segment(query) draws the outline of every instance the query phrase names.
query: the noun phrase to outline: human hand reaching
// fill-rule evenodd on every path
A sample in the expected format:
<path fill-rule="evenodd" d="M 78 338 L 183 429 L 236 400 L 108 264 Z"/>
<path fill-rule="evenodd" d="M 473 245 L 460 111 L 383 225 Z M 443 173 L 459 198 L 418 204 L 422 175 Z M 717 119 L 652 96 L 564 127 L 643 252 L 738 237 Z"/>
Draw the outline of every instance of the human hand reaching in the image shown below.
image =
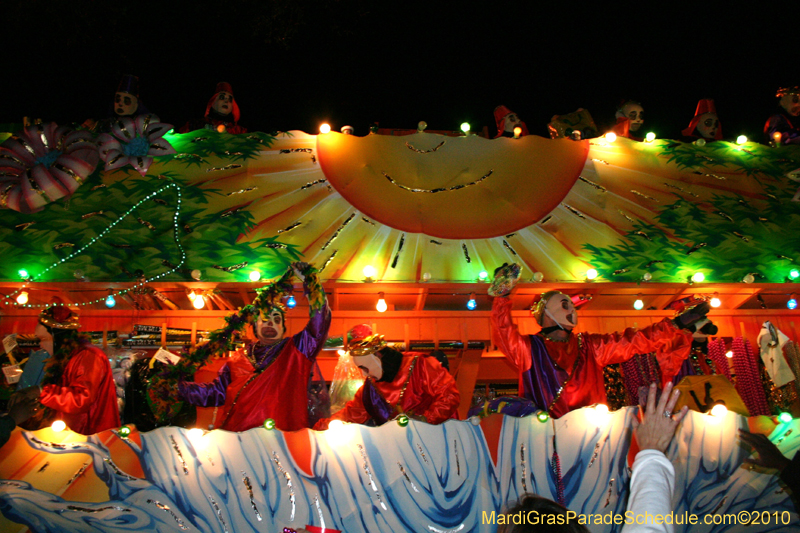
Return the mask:
<path fill-rule="evenodd" d="M 641 422 L 634 418 L 633 426 L 640 450 L 653 449 L 665 452 L 673 438 L 677 427 L 688 411 L 688 406 L 684 406 L 678 413 L 673 413 L 680 391 L 675 390 L 673 394 L 673 385 L 670 381 L 664 389 L 658 402 L 656 404 L 657 388 L 655 383 L 651 383 L 648 393 L 646 408 L 640 410 L 642 417 Z"/>
<path fill-rule="evenodd" d="M 762 434 L 756 434 L 740 429 L 739 430 L 739 437 L 741 441 L 753 448 L 753 451 L 759 453 L 757 458 L 751 457 L 744 460 L 743 463 L 781 471 L 791 463 L 769 439 L 768 437 Z"/>

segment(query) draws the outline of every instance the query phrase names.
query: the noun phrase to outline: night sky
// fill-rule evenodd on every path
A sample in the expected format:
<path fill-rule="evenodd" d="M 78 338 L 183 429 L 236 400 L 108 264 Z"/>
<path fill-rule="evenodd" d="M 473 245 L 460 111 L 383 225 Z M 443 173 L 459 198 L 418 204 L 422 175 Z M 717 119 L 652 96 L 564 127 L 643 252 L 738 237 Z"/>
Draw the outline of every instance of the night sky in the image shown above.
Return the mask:
<path fill-rule="evenodd" d="M 715 98 L 726 140 L 742 133 L 759 140 L 764 122 L 775 107 L 774 93 L 778 86 L 800 84 L 800 65 L 789 28 L 794 27 L 788 3 L 769 11 L 750 4 L 746 10 L 727 4 L 669 8 L 677 3 L 639 2 L 629 9 L 614 2 L 593 2 L 590 9 L 577 2 L 518 2 L 270 1 L 192 2 L 181 0 L 157 3 L 31 0 L 4 6 L 5 61 L 0 109 L 0 123 L 21 123 L 23 115 L 66 123 L 107 116 L 120 75 L 130 73 L 140 76 L 142 101 L 164 121 L 178 126 L 201 117 L 218 81 L 230 81 L 243 115 L 240 123 L 251 130 L 276 131 L 299 129 L 315 134 L 320 123 L 327 120 L 335 130 L 350 123 L 358 136 L 367 134 L 370 122 L 388 128 L 413 128 L 424 119 L 431 129 L 454 130 L 465 120 L 477 131 L 486 125 L 494 135 L 493 108 L 502 103 L 519 114 L 533 134 L 547 136 L 546 125 L 552 115 L 587 108 L 600 126 L 610 125 L 618 102 L 624 97 L 640 100 L 645 108 L 645 130 L 676 139 L 687 125 L 700 98 Z"/>

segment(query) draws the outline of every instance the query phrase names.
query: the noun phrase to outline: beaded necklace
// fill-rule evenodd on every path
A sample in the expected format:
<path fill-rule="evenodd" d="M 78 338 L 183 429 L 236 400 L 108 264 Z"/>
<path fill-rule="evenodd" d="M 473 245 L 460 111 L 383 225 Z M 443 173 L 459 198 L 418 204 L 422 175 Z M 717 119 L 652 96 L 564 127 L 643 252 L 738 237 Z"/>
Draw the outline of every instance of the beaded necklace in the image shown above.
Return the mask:
<path fill-rule="evenodd" d="M 408 375 L 401 389 L 398 401 L 392 408 L 393 411 L 399 414 L 403 412 L 402 407 L 402 402 L 407 388 L 409 384 L 417 361 L 419 356 L 415 356 L 409 366 Z M 371 377 L 369 379 L 372 383 L 374 389 L 385 403 L 391 405 L 375 384 Z"/>

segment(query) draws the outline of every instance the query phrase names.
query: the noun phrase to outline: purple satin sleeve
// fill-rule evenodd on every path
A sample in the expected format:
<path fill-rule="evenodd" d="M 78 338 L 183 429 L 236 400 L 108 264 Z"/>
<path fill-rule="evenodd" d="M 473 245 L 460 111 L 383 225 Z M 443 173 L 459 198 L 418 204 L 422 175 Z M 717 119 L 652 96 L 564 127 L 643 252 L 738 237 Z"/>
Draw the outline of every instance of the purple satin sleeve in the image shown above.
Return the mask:
<path fill-rule="evenodd" d="M 231 380 L 230 369 L 227 364 L 220 370 L 218 377 L 209 383 L 204 383 L 181 381 L 178 384 L 179 396 L 189 403 L 196 406 L 203 407 L 217 407 L 225 404 L 226 396 L 226 390 L 229 385 Z"/>
<path fill-rule="evenodd" d="M 687 376 L 697 375 L 691 363 L 691 360 L 687 358 L 682 364 L 678 372 L 672 380 L 673 384 L 675 385 L 679 384 L 682 379 Z"/>
<path fill-rule="evenodd" d="M 299 333 L 293 336 L 294 344 L 297 349 L 310 360 L 314 360 L 323 346 L 329 330 L 331 321 L 331 313 L 326 300 L 321 308 L 311 316 L 305 328 Z"/>
<path fill-rule="evenodd" d="M 375 387 L 370 379 L 366 379 L 363 385 L 362 394 L 362 401 L 365 409 L 377 426 L 384 424 L 390 419 L 393 413 L 393 409 L 383 398 Z"/>
<path fill-rule="evenodd" d="M 540 409 L 547 410 L 563 384 L 569 379 L 569 374 L 564 370 L 558 367 L 547 352 L 543 339 L 536 335 L 531 335 L 531 368 L 522 373 L 523 397 L 530 400 Z"/>

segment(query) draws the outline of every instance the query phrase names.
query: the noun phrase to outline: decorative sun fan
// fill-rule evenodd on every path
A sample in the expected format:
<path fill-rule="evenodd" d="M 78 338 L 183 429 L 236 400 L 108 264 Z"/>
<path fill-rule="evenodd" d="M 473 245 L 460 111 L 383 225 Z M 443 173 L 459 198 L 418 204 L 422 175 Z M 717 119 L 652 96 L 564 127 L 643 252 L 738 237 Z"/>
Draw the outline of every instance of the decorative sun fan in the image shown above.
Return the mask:
<path fill-rule="evenodd" d="M 697 268 L 705 268 L 709 281 L 737 281 L 750 272 L 762 272 L 766 278 L 777 257 L 764 249 L 797 249 L 786 227 L 800 221 L 800 204 L 789 202 L 796 188 L 784 175 L 800 161 L 800 150 L 776 150 L 751 143 L 743 147 L 719 141 L 702 147 L 667 140 L 641 144 L 620 138 L 612 144 L 600 138 L 579 142 L 531 137 L 489 140 L 477 137 L 446 137 L 436 134 L 354 137 L 332 133 L 315 136 L 293 132 L 280 135 L 272 145 L 245 165 L 220 166 L 189 178 L 194 183 L 221 193 L 213 208 L 221 213 L 234 208 L 250 213 L 255 225 L 238 239 L 243 243 L 272 237 L 296 247 L 321 270 L 322 279 L 356 280 L 367 263 L 377 269 L 376 280 L 401 281 L 442 280 L 476 280 L 479 272 L 507 263 L 520 263 L 528 273 L 542 272 L 547 281 L 584 279 L 589 267 L 609 281 L 636 281 L 652 270 L 654 281 L 682 281 Z"/>

